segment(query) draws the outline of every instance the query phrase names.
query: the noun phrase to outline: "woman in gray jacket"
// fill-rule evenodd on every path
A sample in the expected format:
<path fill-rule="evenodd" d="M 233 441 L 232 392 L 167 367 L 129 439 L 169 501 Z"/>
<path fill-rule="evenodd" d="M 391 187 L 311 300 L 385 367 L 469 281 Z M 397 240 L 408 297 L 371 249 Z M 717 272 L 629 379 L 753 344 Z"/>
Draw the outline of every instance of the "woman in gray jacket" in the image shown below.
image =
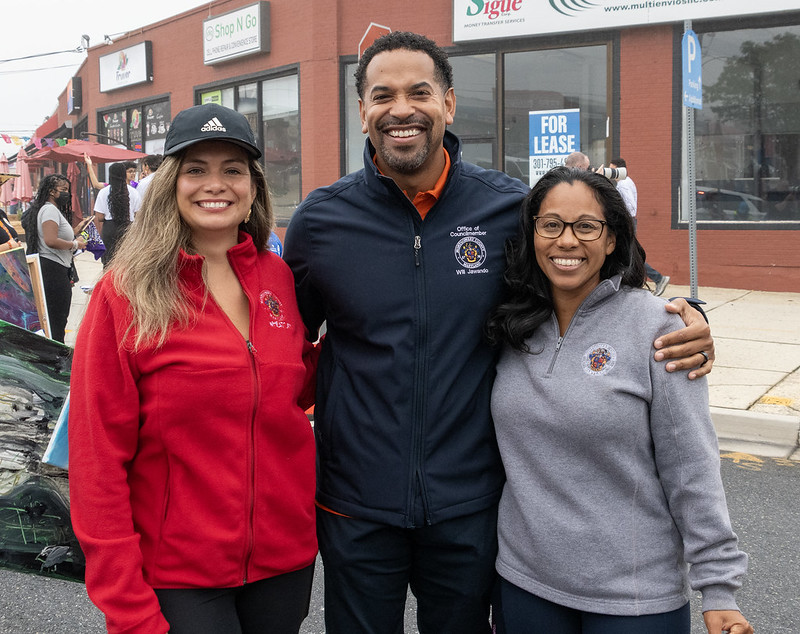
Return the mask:
<path fill-rule="evenodd" d="M 641 289 L 645 280 L 644 252 L 634 235 L 631 219 L 614 184 L 598 174 L 559 166 L 540 179 L 522 206 L 519 236 L 509 247 L 508 296 L 489 321 L 489 338 L 504 346 L 492 395 L 492 412 L 507 478 L 499 508 L 499 551 L 496 564 L 500 579 L 494 605 L 498 633 L 690 633 L 689 588 L 702 591 L 704 617 L 709 633 L 749 634 L 753 629 L 739 612 L 734 596 L 748 565 L 731 528 L 720 474 L 717 441 L 709 415 L 706 379 L 690 381 L 682 374 L 664 372 L 651 354 L 651 341 L 681 325 L 679 317 L 664 312 L 664 301 Z"/>

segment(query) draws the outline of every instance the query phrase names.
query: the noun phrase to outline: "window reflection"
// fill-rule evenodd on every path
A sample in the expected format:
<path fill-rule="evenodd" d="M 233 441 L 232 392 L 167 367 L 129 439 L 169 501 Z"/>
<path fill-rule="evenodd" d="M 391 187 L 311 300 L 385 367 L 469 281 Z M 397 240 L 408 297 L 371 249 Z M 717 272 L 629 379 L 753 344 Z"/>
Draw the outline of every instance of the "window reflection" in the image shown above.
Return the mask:
<path fill-rule="evenodd" d="M 354 74 L 357 67 L 356 63 L 346 65 L 344 71 L 345 86 L 344 97 L 345 101 L 346 151 L 346 162 L 345 173 L 351 173 L 364 167 L 363 159 L 364 145 L 366 136 L 361 130 L 361 124 L 358 103 L 358 95 L 355 83 Z"/>
<path fill-rule="evenodd" d="M 504 54 L 506 91 L 500 96 L 496 68 L 498 56 L 494 53 L 470 55 L 454 55 L 449 58 L 453 68 L 456 99 L 456 117 L 450 128 L 462 140 L 462 155 L 464 160 L 486 168 L 501 169 L 527 183 L 529 179 L 529 148 L 528 113 L 533 110 L 577 108 L 581 110 L 581 148 L 600 164 L 605 159 L 607 135 L 607 45 L 591 46 Z M 352 75 L 356 67 L 354 63 L 345 65 L 345 169 L 348 173 L 363 167 L 362 157 L 364 141 L 358 110 L 357 95 Z M 500 108 L 504 112 L 505 130 L 505 157 L 498 156 L 498 121 Z"/>
<path fill-rule="evenodd" d="M 529 179 L 529 111 L 580 108 L 580 149 L 596 164 L 602 163 L 606 154 L 607 90 L 607 57 L 605 45 L 512 53 L 505 56 L 505 171 L 510 174 L 521 172 L 526 183 Z"/>
<path fill-rule="evenodd" d="M 697 182 L 697 219 L 705 221 L 734 221 L 739 222 L 800 220 L 800 88 L 795 60 L 800 59 L 800 26 L 790 26 L 706 33 L 700 34 L 703 64 L 704 108 L 695 112 L 696 178 Z"/>
<path fill-rule="evenodd" d="M 493 53 L 484 55 L 456 56 L 450 58 L 453 71 L 457 110 L 454 122 L 449 128 L 462 140 L 462 156 L 464 160 L 486 168 L 497 168 L 497 149 L 496 130 L 497 126 L 496 93 L 496 57 Z M 521 175 L 511 173 L 517 177 Z"/>
<path fill-rule="evenodd" d="M 288 220 L 300 201 L 300 174 L 301 168 L 298 81 L 296 74 L 262 82 L 262 137 L 264 145 L 264 163 L 276 219 L 280 221 Z"/>

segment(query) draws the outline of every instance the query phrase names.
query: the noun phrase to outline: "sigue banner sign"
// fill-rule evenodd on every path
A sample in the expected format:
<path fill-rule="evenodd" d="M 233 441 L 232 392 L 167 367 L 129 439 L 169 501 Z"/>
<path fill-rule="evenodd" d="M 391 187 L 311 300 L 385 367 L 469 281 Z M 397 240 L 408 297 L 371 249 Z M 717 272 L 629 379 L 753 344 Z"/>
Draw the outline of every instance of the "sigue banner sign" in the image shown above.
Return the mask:
<path fill-rule="evenodd" d="M 718 18 L 779 12 L 798 9 L 798 0 L 774 0 L 758 3 L 751 0 L 596 0 L 592 2 L 577 2 L 573 0 L 453 0 L 453 42 L 560 33 L 682 21 L 686 20 Z"/>

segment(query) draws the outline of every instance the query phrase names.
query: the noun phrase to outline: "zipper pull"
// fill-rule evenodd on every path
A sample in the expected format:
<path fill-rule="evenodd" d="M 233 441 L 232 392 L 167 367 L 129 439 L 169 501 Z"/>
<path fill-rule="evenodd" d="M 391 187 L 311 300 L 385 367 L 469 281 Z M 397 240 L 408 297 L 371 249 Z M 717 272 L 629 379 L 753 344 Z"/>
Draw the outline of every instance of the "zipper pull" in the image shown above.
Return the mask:
<path fill-rule="evenodd" d="M 420 266 L 419 255 L 419 251 L 421 248 L 421 238 L 418 234 L 414 238 L 414 247 L 415 263 L 418 268 Z"/>
<path fill-rule="evenodd" d="M 246 342 L 248 350 L 251 354 L 251 355 L 255 356 L 257 355 L 257 351 L 250 340 L 248 339 Z"/>

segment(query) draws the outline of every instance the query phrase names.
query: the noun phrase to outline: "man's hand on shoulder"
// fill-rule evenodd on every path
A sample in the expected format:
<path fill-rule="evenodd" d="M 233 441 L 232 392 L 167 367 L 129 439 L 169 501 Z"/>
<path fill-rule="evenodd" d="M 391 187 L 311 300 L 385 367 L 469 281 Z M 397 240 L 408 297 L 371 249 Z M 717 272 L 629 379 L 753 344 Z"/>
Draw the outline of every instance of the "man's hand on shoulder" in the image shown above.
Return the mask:
<path fill-rule="evenodd" d="M 688 377 L 691 380 L 707 375 L 712 369 L 715 358 L 714 342 L 711 333 L 710 327 L 700 312 L 694 308 L 684 298 L 677 298 L 664 305 L 667 312 L 679 314 L 685 323 L 686 327 L 659 337 L 653 344 L 657 350 L 654 357 L 657 361 L 669 360 L 664 369 L 669 372 L 689 370 Z"/>

